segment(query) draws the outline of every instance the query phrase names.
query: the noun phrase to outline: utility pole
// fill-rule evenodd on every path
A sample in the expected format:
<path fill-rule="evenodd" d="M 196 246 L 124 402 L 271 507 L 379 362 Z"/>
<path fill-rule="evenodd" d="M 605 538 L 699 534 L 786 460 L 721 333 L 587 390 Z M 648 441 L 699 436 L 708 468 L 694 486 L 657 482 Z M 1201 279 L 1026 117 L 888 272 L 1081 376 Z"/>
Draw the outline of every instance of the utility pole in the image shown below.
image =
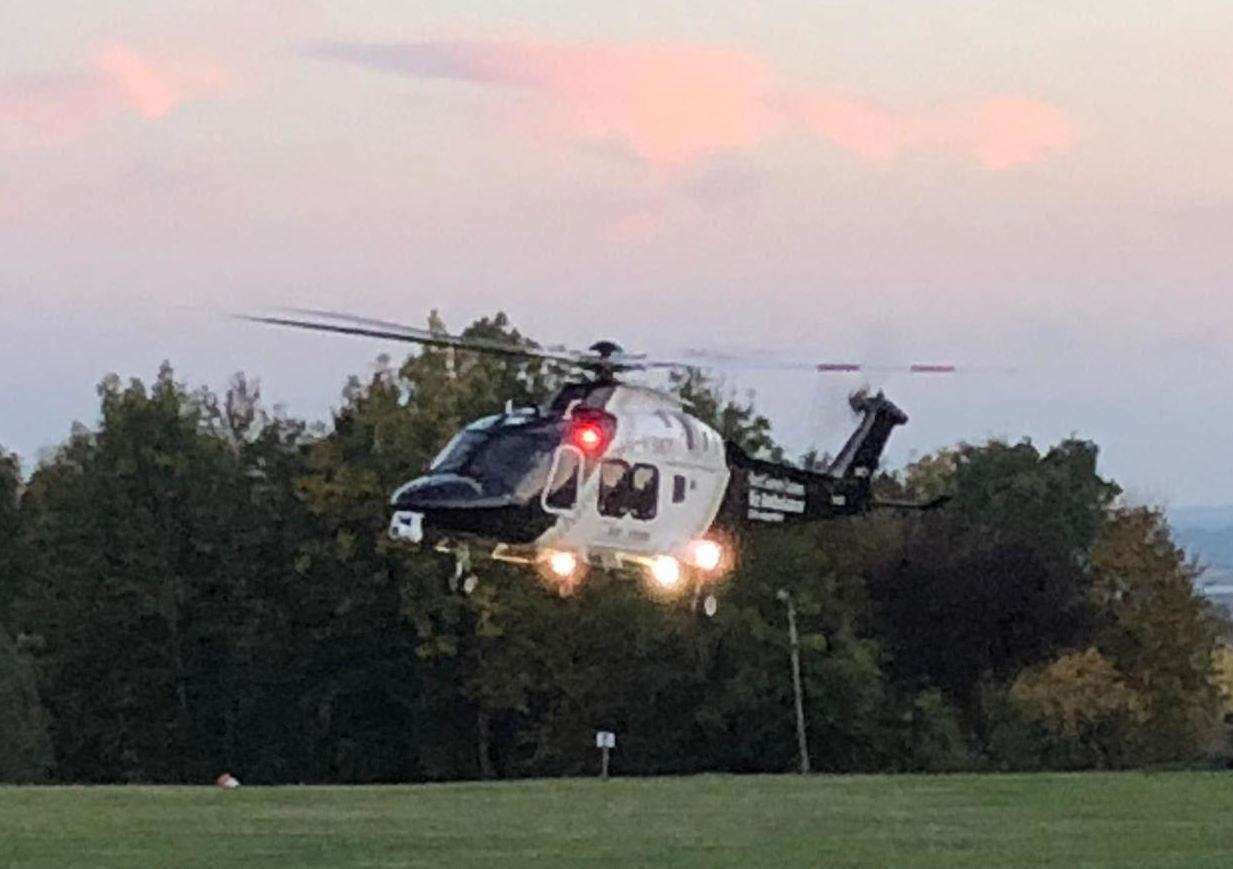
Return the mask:
<path fill-rule="evenodd" d="M 791 662 L 795 703 L 796 722 L 801 775 L 807 775 L 810 771 L 810 764 L 806 734 L 800 668 L 799 641 L 796 624 L 794 603 L 791 594 L 785 589 L 780 589 L 775 597 L 786 604 L 787 611 Z"/>

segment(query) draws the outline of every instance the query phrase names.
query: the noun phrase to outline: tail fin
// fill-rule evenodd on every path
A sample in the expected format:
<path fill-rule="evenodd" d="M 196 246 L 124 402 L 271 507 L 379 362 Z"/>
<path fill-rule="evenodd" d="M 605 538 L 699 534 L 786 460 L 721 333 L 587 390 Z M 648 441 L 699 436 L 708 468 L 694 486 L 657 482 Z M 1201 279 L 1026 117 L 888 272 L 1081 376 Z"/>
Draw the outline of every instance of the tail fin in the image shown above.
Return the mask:
<path fill-rule="evenodd" d="M 854 411 L 863 415 L 861 422 L 827 470 L 828 476 L 843 480 L 864 480 L 868 484 L 877 468 L 881 454 L 894 427 L 908 422 L 908 416 L 880 391 L 872 396 L 862 390 L 850 396 L 849 402 Z"/>

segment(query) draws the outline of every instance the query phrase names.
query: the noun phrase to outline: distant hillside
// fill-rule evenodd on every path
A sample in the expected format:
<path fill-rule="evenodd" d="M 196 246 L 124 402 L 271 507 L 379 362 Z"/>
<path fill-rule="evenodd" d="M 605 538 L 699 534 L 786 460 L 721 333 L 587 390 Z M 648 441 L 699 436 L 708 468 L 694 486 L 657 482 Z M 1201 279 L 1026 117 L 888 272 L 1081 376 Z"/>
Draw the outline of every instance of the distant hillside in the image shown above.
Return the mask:
<path fill-rule="evenodd" d="M 1169 520 L 1174 529 L 1197 529 L 1211 531 L 1226 531 L 1233 528 L 1233 505 L 1218 505 L 1216 506 L 1199 506 L 1174 508 L 1167 511 Z"/>
<path fill-rule="evenodd" d="M 1175 541 L 1185 550 L 1188 556 L 1195 558 L 1207 568 L 1200 581 L 1205 586 L 1226 587 L 1233 583 L 1233 505 L 1225 506 L 1180 508 L 1168 511 Z M 1233 611 L 1233 595 L 1220 601 Z"/>
<path fill-rule="evenodd" d="M 1233 570 L 1233 526 L 1227 528 L 1212 530 L 1197 528 L 1174 528 L 1174 538 L 1186 551 L 1188 555 L 1197 556 L 1202 563 L 1226 570 Z"/>

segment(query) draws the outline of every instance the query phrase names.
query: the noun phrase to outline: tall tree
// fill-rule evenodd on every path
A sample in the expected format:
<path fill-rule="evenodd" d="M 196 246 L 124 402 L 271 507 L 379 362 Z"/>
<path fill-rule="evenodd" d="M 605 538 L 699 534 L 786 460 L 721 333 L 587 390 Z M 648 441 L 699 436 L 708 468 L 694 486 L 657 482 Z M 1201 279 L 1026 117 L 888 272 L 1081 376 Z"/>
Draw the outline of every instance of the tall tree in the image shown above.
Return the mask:
<path fill-rule="evenodd" d="M 348 662 L 336 664 L 337 684 L 379 695 L 382 703 L 402 704 L 407 721 L 418 715 L 423 723 L 418 736 L 418 768 L 426 778 L 495 773 L 501 751 L 497 722 L 523 710 L 521 656 L 508 653 L 518 636 L 504 629 L 508 611 L 524 612 L 509 596 L 495 597 L 486 590 L 464 602 L 443 594 L 450 566 L 431 554 L 408 553 L 385 543 L 386 503 L 391 489 L 422 472 L 448 439 L 466 422 L 501 411 L 508 400 L 518 405 L 543 401 L 557 376 L 539 362 L 430 348 L 411 356 L 397 370 L 385 362 L 367 382 L 352 379 L 331 433 L 312 447 L 301 489 L 321 528 L 322 538 L 305 547 L 303 568 L 335 590 L 341 581 L 348 590 L 345 618 L 337 609 L 320 636 L 320 655 L 333 646 L 349 649 Z M 533 347 L 500 315 L 471 324 L 462 335 Z M 401 681 L 415 691 L 370 680 L 363 657 L 394 662 L 394 672 L 420 674 Z M 338 688 L 321 701 L 321 709 L 335 708 Z M 444 324 L 433 314 L 428 328 L 444 332 Z"/>
<path fill-rule="evenodd" d="M 19 498 L 22 486 L 20 465 L 16 455 L 9 454 L 0 446 L 0 627 L 10 623 L 12 616 L 11 607 L 20 594 L 27 577 L 28 565 L 26 561 L 27 551 L 22 526 L 22 515 L 19 508 Z"/>
<path fill-rule="evenodd" d="M 47 717 L 38 692 L 35 670 L 29 657 L 18 646 L 0 624 L 0 782 L 35 782 L 45 780 L 52 771 L 53 764 Z"/>
<path fill-rule="evenodd" d="M 25 614 L 26 627 L 45 641 L 46 701 L 51 711 L 57 755 L 64 775 L 89 780 L 183 780 L 204 775 L 192 736 L 193 705 L 191 682 L 196 603 L 217 581 L 212 559 L 227 545 L 227 494 L 234 479 L 221 467 L 227 457 L 219 442 L 203 433 L 201 410 L 164 365 L 151 389 L 136 381 L 123 388 L 114 376 L 100 386 L 102 420 L 97 435 L 79 430 L 50 462 L 36 472 L 30 484 L 31 537 L 40 554 L 37 586 Z"/>
<path fill-rule="evenodd" d="M 1219 737 L 1220 697 L 1216 685 L 1215 661 L 1227 623 L 1197 589 L 1198 568 L 1186 562 L 1184 552 L 1174 544 L 1162 514 L 1147 508 L 1120 507 L 1110 513 L 1093 548 L 1091 562 L 1093 581 L 1092 596 L 1097 612 L 1095 642 L 1144 701 L 1144 717 L 1139 760 L 1167 760 L 1195 756 L 1212 749 Z"/>
<path fill-rule="evenodd" d="M 953 497 L 944 509 L 920 517 L 913 525 L 898 559 L 884 563 L 872 574 L 871 591 L 878 605 L 880 629 L 889 644 L 895 678 L 923 688 L 939 687 L 965 711 L 969 725 L 982 731 L 981 684 L 984 679 L 1007 680 L 1023 668 L 1047 660 L 1060 651 L 1083 645 L 1091 632 L 1090 577 L 1087 567 L 1093 546 L 1117 487 L 1097 475 L 1095 444 L 1071 440 L 1042 454 L 1027 441 L 1012 445 L 994 441 L 982 447 L 963 446 L 941 459 L 930 457 L 907 471 L 905 493 L 919 496 L 948 491 Z"/>

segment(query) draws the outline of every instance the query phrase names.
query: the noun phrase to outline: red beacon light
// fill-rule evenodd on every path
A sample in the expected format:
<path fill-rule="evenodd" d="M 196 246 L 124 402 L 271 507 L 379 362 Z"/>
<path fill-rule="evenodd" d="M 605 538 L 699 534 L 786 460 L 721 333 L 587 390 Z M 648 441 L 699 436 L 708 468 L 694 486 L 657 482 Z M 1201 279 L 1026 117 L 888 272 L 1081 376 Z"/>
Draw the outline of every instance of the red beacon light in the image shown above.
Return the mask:
<path fill-rule="evenodd" d="M 591 409 L 576 409 L 572 415 L 568 437 L 569 441 L 587 456 L 595 456 L 602 452 L 610 443 L 615 435 L 616 419 L 604 411 Z"/>
<path fill-rule="evenodd" d="M 585 451 L 590 452 L 596 449 L 603 442 L 603 435 L 598 425 L 590 423 L 585 423 L 576 427 L 574 434 L 574 439 L 577 445 Z"/>

